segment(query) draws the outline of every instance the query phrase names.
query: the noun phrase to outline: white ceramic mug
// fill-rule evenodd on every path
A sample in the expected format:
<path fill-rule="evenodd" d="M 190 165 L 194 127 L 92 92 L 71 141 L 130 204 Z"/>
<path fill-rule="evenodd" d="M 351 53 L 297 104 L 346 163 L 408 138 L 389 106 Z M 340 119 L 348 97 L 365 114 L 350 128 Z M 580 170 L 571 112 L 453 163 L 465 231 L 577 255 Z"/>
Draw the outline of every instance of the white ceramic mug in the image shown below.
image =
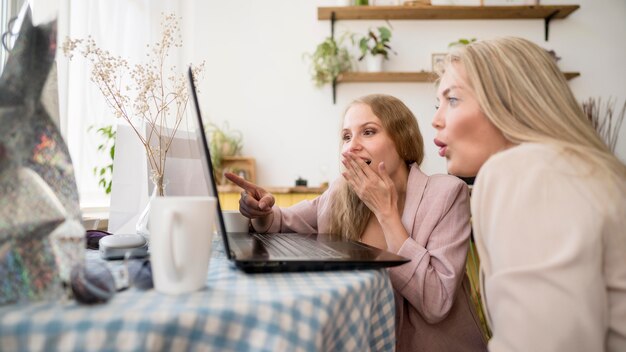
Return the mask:
<path fill-rule="evenodd" d="M 206 282 L 210 257 L 216 206 L 216 197 L 157 197 L 152 201 L 149 221 L 151 234 L 150 243 L 150 252 L 154 286 L 158 292 L 174 295 L 196 291 L 204 287 Z"/>
<path fill-rule="evenodd" d="M 236 210 L 224 210 L 222 212 L 226 230 L 228 232 L 245 232 L 245 233 L 249 232 L 249 226 L 250 220 L 246 217 Z"/>

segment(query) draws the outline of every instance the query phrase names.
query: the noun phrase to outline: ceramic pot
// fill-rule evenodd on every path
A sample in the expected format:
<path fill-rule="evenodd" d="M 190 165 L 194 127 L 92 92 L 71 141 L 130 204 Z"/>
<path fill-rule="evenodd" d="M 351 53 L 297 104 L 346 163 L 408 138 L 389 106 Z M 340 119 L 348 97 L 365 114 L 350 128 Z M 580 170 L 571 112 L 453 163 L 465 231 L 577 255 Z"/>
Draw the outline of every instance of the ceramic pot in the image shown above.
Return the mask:
<path fill-rule="evenodd" d="M 370 72 L 382 72 L 383 70 L 383 64 L 384 56 L 382 55 L 368 55 L 366 61 L 367 67 L 367 71 Z"/>

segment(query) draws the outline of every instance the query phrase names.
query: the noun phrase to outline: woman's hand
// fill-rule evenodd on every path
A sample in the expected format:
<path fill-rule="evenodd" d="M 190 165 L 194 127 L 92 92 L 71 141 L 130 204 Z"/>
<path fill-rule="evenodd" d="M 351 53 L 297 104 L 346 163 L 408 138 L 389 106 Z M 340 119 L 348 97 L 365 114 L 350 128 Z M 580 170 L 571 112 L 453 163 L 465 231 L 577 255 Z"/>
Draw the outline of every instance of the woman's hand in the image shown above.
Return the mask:
<path fill-rule="evenodd" d="M 377 174 L 367 163 L 350 152 L 342 153 L 343 158 L 342 162 L 346 169 L 342 174 L 344 178 L 349 184 L 358 196 L 372 212 L 377 219 L 383 231 L 388 250 L 396 254 L 409 236 L 401 221 L 401 217 L 398 207 L 398 193 L 396 188 L 385 167 L 384 162 L 379 162 Z"/>
<path fill-rule="evenodd" d="M 394 211 L 398 214 L 398 208 L 397 204 L 398 196 L 397 191 L 393 182 L 386 171 L 384 163 L 380 162 L 378 166 L 378 174 L 363 160 L 357 157 L 351 152 L 342 153 L 343 158 L 342 162 L 346 169 L 342 174 L 344 178 L 350 185 L 357 195 L 375 215 L 379 219 L 383 217 L 392 215 Z"/>
<path fill-rule="evenodd" d="M 262 188 L 230 172 L 225 172 L 225 177 L 232 182 L 243 189 L 239 203 L 239 211 L 245 216 L 251 219 L 263 218 L 272 213 L 272 207 L 275 203 L 275 198 L 268 192 Z"/>

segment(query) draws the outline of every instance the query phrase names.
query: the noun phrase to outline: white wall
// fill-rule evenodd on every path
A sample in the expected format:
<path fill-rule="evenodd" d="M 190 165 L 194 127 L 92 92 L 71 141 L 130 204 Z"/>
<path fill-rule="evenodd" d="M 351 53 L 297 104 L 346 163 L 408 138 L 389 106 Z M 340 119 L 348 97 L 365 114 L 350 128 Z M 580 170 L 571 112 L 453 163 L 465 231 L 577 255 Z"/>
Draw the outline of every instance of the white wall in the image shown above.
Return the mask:
<path fill-rule="evenodd" d="M 182 12 L 187 62 L 207 61 L 206 75 L 200 85 L 202 105 L 205 116 L 218 123 L 228 121 L 231 127 L 242 131 L 244 136 L 243 154 L 256 158 L 258 183 L 262 185 L 288 186 L 299 176 L 309 179 L 311 187 L 325 181 L 322 169 L 327 168 L 327 180 L 339 176 L 339 121 L 345 107 L 353 98 L 372 93 L 391 94 L 403 100 L 416 115 L 425 139 L 427 157 L 422 168 L 428 173 L 445 173 L 445 161 L 437 156 L 433 143 L 434 131 L 430 125 L 435 103 L 435 85 L 422 83 L 355 83 L 339 85 L 336 105 L 332 104 L 330 86 L 317 90 L 309 79 L 308 64 L 302 57 L 303 53 L 312 52 L 317 44 L 330 34 L 330 21 L 317 21 L 317 6 L 334 6 L 335 1 L 253 0 L 226 1 L 204 0 L 185 0 Z M 541 4 L 580 4 L 581 8 L 564 20 L 554 20 L 551 25 L 549 42 L 544 42 L 543 20 L 393 21 L 392 47 L 399 53 L 386 64 L 389 71 L 407 71 L 430 70 L 431 53 L 445 52 L 448 43 L 463 37 L 485 39 L 506 35 L 525 37 L 547 48 L 555 50 L 562 58 L 559 64 L 563 71 L 579 71 L 581 75 L 569 84 L 580 101 L 590 96 L 626 98 L 626 40 L 626 2 L 622 0 L 542 0 Z M 385 21 L 337 21 L 335 31 L 339 34 L 347 30 L 361 35 Z M 621 159 L 626 161 L 626 124 L 622 127 L 618 153 Z"/>

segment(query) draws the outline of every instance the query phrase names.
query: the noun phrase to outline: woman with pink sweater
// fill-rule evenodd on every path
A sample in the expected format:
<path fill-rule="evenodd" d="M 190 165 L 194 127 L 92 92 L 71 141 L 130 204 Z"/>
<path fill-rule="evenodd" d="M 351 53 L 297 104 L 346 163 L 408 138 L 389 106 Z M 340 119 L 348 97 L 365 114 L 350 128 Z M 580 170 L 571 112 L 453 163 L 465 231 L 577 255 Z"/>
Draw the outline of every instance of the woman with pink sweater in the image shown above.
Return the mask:
<path fill-rule="evenodd" d="M 398 351 L 480 351 L 486 348 L 472 302 L 469 295 L 469 284 L 464 271 L 470 233 L 468 188 L 459 178 L 447 175 L 427 176 L 418 168 L 423 159 L 423 141 L 415 117 L 401 101 L 388 95 L 369 95 L 356 100 L 346 109 L 341 134 L 342 178 L 338 179 L 318 198 L 286 208 L 275 206 L 275 198 L 264 189 L 227 172 L 226 177 L 244 189 L 240 202 L 240 213 L 250 218 L 254 229 L 259 232 L 325 233 L 365 243 L 412 259 L 409 263 L 388 270 L 394 288 L 397 318 L 396 333 Z"/>

